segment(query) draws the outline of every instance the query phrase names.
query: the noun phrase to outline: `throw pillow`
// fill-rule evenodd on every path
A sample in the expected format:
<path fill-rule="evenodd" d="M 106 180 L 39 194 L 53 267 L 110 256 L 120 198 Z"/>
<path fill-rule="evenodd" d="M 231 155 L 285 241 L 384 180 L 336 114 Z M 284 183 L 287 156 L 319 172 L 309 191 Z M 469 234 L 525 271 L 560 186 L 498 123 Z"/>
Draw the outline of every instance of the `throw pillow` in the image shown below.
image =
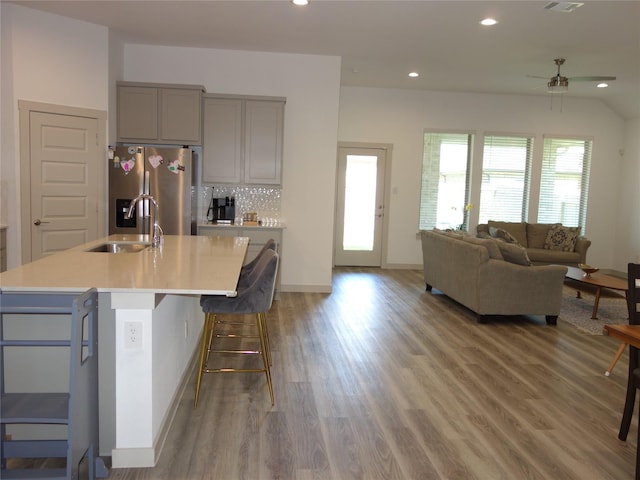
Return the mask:
<path fill-rule="evenodd" d="M 530 266 L 531 262 L 528 256 L 525 248 L 519 245 L 502 242 L 496 242 L 505 261 L 516 264 L 526 266 Z"/>
<path fill-rule="evenodd" d="M 526 248 L 528 245 L 527 243 L 526 222 L 507 222 L 491 220 L 488 220 L 487 225 L 491 227 L 502 229 L 510 233 L 513 237 L 517 239 L 518 243 Z"/>
<path fill-rule="evenodd" d="M 503 257 L 497 244 L 500 243 L 493 239 L 485 239 L 477 237 L 469 236 L 465 236 L 464 240 L 471 243 L 484 246 L 487 250 L 490 258 L 492 259 L 503 260 Z"/>
<path fill-rule="evenodd" d="M 502 240 L 508 243 L 519 245 L 518 240 L 506 230 L 500 228 L 490 227 L 489 232 L 492 237 L 497 239 Z"/>
<path fill-rule="evenodd" d="M 543 248 L 550 250 L 556 250 L 570 252 L 574 251 L 575 244 L 580 232 L 580 227 L 565 227 L 559 224 L 556 224 L 551 227 L 547 235 Z"/>

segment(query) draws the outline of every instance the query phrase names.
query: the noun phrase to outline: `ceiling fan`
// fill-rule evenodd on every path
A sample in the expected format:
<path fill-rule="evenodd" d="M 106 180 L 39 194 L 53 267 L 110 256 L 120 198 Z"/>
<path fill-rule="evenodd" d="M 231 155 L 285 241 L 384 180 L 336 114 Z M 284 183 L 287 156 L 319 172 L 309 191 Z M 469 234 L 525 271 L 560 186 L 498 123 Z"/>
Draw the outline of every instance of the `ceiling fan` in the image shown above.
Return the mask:
<path fill-rule="evenodd" d="M 569 81 L 595 81 L 599 82 L 616 80 L 616 76 L 594 76 L 572 77 L 566 77 L 561 75 L 560 68 L 565 62 L 565 58 L 557 58 L 553 60 L 557 67 L 557 74 L 549 79 L 547 83 L 548 93 L 565 93 L 568 91 Z M 527 77 L 536 78 L 540 78 L 547 79 L 548 77 L 529 75 Z"/>

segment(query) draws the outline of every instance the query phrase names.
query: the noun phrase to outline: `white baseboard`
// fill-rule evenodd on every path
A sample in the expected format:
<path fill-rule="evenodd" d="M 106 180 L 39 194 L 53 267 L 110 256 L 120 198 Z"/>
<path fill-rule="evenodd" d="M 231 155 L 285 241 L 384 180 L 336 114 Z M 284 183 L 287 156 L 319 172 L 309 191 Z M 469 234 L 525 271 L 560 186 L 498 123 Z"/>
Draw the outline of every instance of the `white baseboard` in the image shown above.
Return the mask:
<path fill-rule="evenodd" d="M 286 285 L 282 284 L 281 287 L 281 292 L 309 293 L 332 293 L 332 285 Z"/>
<path fill-rule="evenodd" d="M 422 270 L 423 268 L 423 264 L 386 264 L 381 267 L 384 269 L 407 270 Z"/>

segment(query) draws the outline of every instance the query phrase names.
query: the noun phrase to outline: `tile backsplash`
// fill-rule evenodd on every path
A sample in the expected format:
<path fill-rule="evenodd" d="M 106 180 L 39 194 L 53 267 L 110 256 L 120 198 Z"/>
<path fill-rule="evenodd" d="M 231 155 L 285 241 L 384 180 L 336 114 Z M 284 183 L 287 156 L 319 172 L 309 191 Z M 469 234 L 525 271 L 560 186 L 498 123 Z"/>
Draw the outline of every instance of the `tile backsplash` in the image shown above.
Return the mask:
<path fill-rule="evenodd" d="M 225 197 L 227 196 L 235 198 L 235 212 L 236 218 L 241 218 L 244 212 L 256 212 L 259 219 L 267 223 L 277 223 L 281 221 L 280 215 L 281 207 L 281 189 L 269 187 L 223 185 L 221 186 L 202 186 L 200 189 L 200 214 L 199 219 L 200 223 L 207 223 L 207 212 L 212 197 Z"/>

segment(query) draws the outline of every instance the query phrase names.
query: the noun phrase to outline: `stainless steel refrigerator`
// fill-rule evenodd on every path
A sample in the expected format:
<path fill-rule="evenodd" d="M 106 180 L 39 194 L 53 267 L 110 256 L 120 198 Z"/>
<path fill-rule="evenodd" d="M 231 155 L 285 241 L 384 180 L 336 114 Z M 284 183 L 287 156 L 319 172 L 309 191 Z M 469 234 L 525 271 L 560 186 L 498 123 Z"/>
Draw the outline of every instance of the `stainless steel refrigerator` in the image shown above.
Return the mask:
<path fill-rule="evenodd" d="M 146 193 L 152 196 L 158 204 L 158 221 L 165 235 L 190 235 L 196 233 L 196 206 L 192 204 L 195 200 L 192 190 L 197 178 L 197 162 L 193 151 L 189 148 L 138 146 L 116 146 L 109 160 L 109 234 L 149 234 L 153 220 L 154 208 L 150 209 L 149 200 L 138 201 L 131 219 L 125 217 L 130 204 L 139 194 Z"/>

